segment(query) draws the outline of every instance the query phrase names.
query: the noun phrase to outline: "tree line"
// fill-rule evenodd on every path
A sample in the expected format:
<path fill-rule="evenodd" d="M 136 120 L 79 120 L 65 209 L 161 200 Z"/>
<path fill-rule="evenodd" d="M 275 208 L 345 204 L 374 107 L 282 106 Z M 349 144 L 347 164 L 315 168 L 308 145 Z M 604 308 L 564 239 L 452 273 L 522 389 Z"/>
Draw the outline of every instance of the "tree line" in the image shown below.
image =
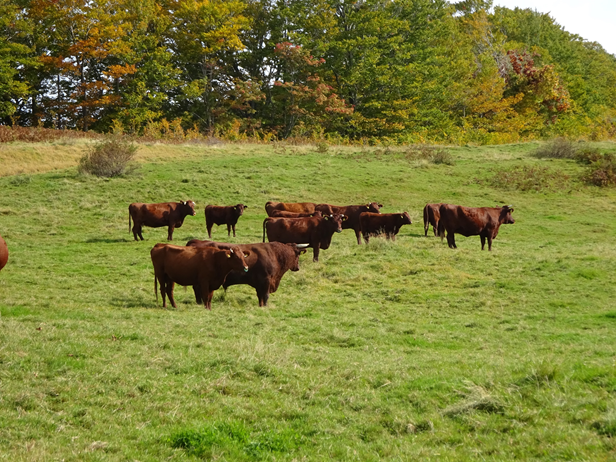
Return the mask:
<path fill-rule="evenodd" d="M 547 14 L 528 9 L 492 7 L 491 0 L 467 0 L 453 3 L 441 0 L 0 0 L 0 118 L 1 124 L 142 135 L 149 132 L 184 133 L 188 131 L 231 138 L 282 139 L 296 137 L 342 141 L 484 143 L 501 143 L 558 136 L 603 140 L 616 135 L 616 58 L 599 45 L 567 32 Z"/>

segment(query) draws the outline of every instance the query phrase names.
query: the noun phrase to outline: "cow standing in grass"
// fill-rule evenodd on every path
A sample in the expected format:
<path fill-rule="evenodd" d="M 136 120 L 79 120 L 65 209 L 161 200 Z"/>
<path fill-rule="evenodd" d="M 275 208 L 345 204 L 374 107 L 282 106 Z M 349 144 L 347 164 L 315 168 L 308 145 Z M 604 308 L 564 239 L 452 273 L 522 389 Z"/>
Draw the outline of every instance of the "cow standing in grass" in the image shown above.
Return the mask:
<path fill-rule="evenodd" d="M 250 255 L 245 259 L 249 268 L 247 272 L 233 270 L 227 276 L 223 284 L 225 290 L 230 286 L 240 284 L 246 284 L 256 289 L 259 306 L 267 306 L 270 293 L 274 293 L 278 289 L 281 279 L 288 270 L 299 271 L 299 255 L 306 252 L 306 245 L 284 244 L 278 242 L 242 244 L 236 246 Z M 227 249 L 234 248 L 233 244 L 196 240 L 188 241 L 187 246 L 202 247 L 213 247 L 221 249 Z M 194 287 L 195 293 L 198 300 L 200 290 Z"/>
<path fill-rule="evenodd" d="M 207 205 L 205 208 L 205 217 L 207 230 L 209 238 L 212 237 L 211 232 L 213 225 L 227 225 L 228 237 L 230 237 L 231 229 L 233 230 L 233 237 L 236 237 L 236 232 L 235 227 L 239 218 L 248 206 L 242 204 L 238 204 L 234 206 L 223 206 Z"/>
<path fill-rule="evenodd" d="M 237 245 L 225 250 L 212 247 L 199 248 L 195 247 L 185 247 L 159 243 L 152 248 L 151 254 L 155 275 L 155 292 L 157 296 L 157 281 L 160 285 L 160 290 L 163 301 L 163 307 L 166 307 L 166 295 L 175 309 L 176 305 L 173 295 L 173 290 L 176 283 L 185 286 L 199 287 L 200 291 L 196 298 L 198 303 L 204 302 L 207 309 L 211 310 L 211 302 L 214 290 L 220 288 L 228 274 L 234 270 L 248 272 L 248 266 L 245 259 L 251 255 L 249 251 L 243 252 Z"/>
<path fill-rule="evenodd" d="M 341 214 L 348 218 L 342 223 L 342 229 L 353 229 L 356 235 L 357 243 L 361 245 L 361 233 L 360 214 L 364 212 L 379 213 L 383 205 L 376 202 L 372 202 L 365 205 L 358 205 L 338 206 L 327 204 L 318 204 L 315 209 L 323 212 L 323 214 Z"/>
<path fill-rule="evenodd" d="M 307 244 L 313 248 L 313 261 L 318 262 L 319 249 L 328 249 L 330 245 L 333 234 L 342 232 L 342 222 L 347 219 L 344 215 L 334 214 L 329 216 L 306 218 L 266 218 L 263 223 L 263 243 L 266 235 L 270 242 L 276 241 L 284 243 Z"/>
<path fill-rule="evenodd" d="M 438 223 L 440 219 L 440 214 L 439 209 L 442 203 L 431 204 L 429 203 L 424 207 L 423 212 L 423 216 L 425 236 L 427 236 L 430 224 L 433 228 L 434 236 L 437 236 L 438 232 Z"/>
<path fill-rule="evenodd" d="M 455 241 L 455 233 L 468 237 L 468 236 L 479 235 L 481 239 L 482 250 L 484 250 L 486 238 L 490 252 L 493 239 L 496 239 L 501 224 L 512 224 L 516 222 L 512 217 L 513 208 L 509 205 L 493 208 L 489 207 L 475 208 L 446 204 L 442 204 L 439 209 L 440 217 L 438 228 L 438 233 L 442 240 L 447 231 L 447 241 L 450 248 L 457 248 Z"/>
<path fill-rule="evenodd" d="M 132 203 L 129 207 L 129 233 L 131 230 L 131 218 L 134 223 L 132 230 L 136 242 L 139 238 L 143 241 L 142 230 L 142 226 L 155 227 L 153 228 L 168 226 L 168 240 L 171 241 L 174 229 L 181 227 L 186 216 L 190 215 L 192 216 L 196 215 L 194 201 L 190 201 L 158 203 L 151 204 L 141 203 Z"/>
<path fill-rule="evenodd" d="M 0 235 L 0 271 L 7 264 L 9 255 L 8 248 L 8 247 L 4 239 Z"/>
<path fill-rule="evenodd" d="M 360 216 L 361 231 L 364 241 L 368 244 L 370 236 L 376 236 L 384 233 L 387 239 L 395 240 L 395 237 L 403 225 L 412 224 L 410 216 L 408 212 L 383 214 L 378 213 L 362 212 Z"/>

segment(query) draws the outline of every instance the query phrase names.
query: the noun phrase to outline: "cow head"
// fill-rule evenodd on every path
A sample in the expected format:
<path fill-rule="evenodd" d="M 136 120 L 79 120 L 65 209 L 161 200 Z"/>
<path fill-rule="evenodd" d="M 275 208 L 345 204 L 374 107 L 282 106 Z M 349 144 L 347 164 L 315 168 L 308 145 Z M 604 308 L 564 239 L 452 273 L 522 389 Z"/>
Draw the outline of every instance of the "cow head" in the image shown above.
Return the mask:
<path fill-rule="evenodd" d="M 514 224 L 515 220 L 512 218 L 511 214 L 514 210 L 513 205 L 506 205 L 504 206 L 503 206 L 500 213 L 499 220 L 502 224 Z"/>
<path fill-rule="evenodd" d="M 380 208 L 384 206 L 383 205 L 376 202 L 372 202 L 368 204 L 367 203 L 366 210 L 367 212 L 376 213 L 380 213 Z"/>
<path fill-rule="evenodd" d="M 195 202 L 191 200 L 187 200 L 189 201 L 180 201 L 179 203 L 181 204 L 182 208 L 185 213 L 185 215 L 190 215 L 194 216 L 196 215 L 195 206 Z"/>
<path fill-rule="evenodd" d="M 333 214 L 333 210 L 331 206 L 328 204 L 317 204 L 315 207 L 315 211 L 319 211 L 322 215 L 318 215 L 320 216 L 330 215 Z M 317 215 L 313 215 L 316 216 L 318 216 Z"/>
<path fill-rule="evenodd" d="M 233 208 L 235 212 L 236 216 L 238 216 L 238 217 L 242 215 L 244 211 L 244 209 L 248 208 L 248 206 L 242 204 L 238 204 L 233 207 Z"/>
<path fill-rule="evenodd" d="M 250 256 L 251 252 L 247 250 L 242 252 L 242 250 L 238 247 L 233 247 L 225 251 L 227 257 L 232 263 L 232 268 L 239 271 L 244 270 L 242 271 L 247 272 L 249 268 L 245 260 L 247 258 Z"/>
<path fill-rule="evenodd" d="M 293 249 L 294 252 L 294 256 L 292 264 L 290 268 L 289 267 L 290 270 L 295 272 L 299 271 L 299 256 L 302 254 L 306 253 L 306 248 L 310 245 L 308 244 L 286 244 L 289 246 Z"/>
<path fill-rule="evenodd" d="M 411 218 L 408 212 L 405 212 L 399 216 L 401 225 L 408 224 L 412 224 Z"/>
<path fill-rule="evenodd" d="M 323 216 L 323 219 L 328 223 L 330 228 L 337 233 L 342 233 L 342 221 L 347 220 L 345 219 L 349 218 L 342 214 L 332 214 Z"/>

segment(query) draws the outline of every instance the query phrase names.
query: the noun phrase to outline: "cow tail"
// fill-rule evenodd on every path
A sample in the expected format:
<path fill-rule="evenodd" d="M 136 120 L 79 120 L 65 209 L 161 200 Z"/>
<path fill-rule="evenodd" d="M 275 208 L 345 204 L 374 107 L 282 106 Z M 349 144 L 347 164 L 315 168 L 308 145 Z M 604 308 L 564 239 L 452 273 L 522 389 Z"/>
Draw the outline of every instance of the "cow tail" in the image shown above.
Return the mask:
<path fill-rule="evenodd" d="M 156 302 L 158 306 L 158 290 L 157 281 L 156 274 L 154 279 L 155 281 L 155 288 Z"/>
<path fill-rule="evenodd" d="M 442 217 L 440 218 L 438 222 L 438 235 L 441 239 L 441 242 L 445 236 L 445 228 L 444 226 Z"/>
<path fill-rule="evenodd" d="M 131 219 L 130 208 L 129 211 L 129 234 L 131 231 Z"/>
<path fill-rule="evenodd" d="M 263 238 L 262 242 L 265 243 L 266 224 L 267 218 L 263 221 Z"/>
<path fill-rule="evenodd" d="M 427 233 L 429 226 L 428 208 L 426 205 L 423 210 L 423 215 L 424 229 L 425 233 Z"/>

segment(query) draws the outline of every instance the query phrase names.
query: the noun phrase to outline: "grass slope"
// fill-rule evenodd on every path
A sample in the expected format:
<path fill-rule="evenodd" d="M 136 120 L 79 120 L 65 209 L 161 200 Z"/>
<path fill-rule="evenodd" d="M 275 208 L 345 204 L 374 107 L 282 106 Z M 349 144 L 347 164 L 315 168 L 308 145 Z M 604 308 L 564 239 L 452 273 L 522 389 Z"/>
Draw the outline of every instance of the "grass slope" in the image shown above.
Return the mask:
<path fill-rule="evenodd" d="M 10 261 L 0 275 L 0 460 L 22 461 L 171 460 L 594 460 L 613 460 L 616 456 L 616 307 L 615 191 L 585 187 L 575 181 L 582 168 L 570 161 L 540 161 L 527 155 L 533 145 L 453 149 L 454 166 L 409 161 L 403 150 L 342 148 L 316 154 L 311 147 L 217 146 L 142 146 L 142 152 L 168 153 L 168 159 L 153 154 L 134 177 L 104 180 L 76 175 L 75 169 L 0 178 L 0 232 L 10 246 Z M 192 198 L 200 211 L 173 234 L 177 244 L 206 236 L 203 209 L 206 204 L 249 204 L 238 224 L 238 237 L 227 239 L 224 227 L 214 227 L 214 239 L 235 242 L 260 242 L 266 200 L 306 200 L 344 204 L 379 200 L 386 212 L 409 211 L 415 224 L 403 228 L 394 244 L 380 239 L 359 247 L 351 230 L 337 236 L 315 264 L 310 252 L 301 258 L 299 273 L 287 273 L 267 308 L 259 308 L 253 288 L 237 285 L 215 295 L 211 313 L 193 303 L 192 291 L 176 290 L 177 310 L 164 310 L 156 303 L 149 249 L 166 238 L 166 229 L 144 229 L 145 242 L 134 242 L 128 231 L 128 204 L 133 201 L 156 202 Z M 480 237 L 457 237 L 458 250 L 451 250 L 436 237 L 424 238 L 421 214 L 424 203 L 441 201 L 476 206 L 514 203 L 516 224 L 502 226 L 491 253 L 480 251 Z M 502 173 L 522 167 L 545 169 L 570 177 L 525 191 L 498 188 Z"/>

